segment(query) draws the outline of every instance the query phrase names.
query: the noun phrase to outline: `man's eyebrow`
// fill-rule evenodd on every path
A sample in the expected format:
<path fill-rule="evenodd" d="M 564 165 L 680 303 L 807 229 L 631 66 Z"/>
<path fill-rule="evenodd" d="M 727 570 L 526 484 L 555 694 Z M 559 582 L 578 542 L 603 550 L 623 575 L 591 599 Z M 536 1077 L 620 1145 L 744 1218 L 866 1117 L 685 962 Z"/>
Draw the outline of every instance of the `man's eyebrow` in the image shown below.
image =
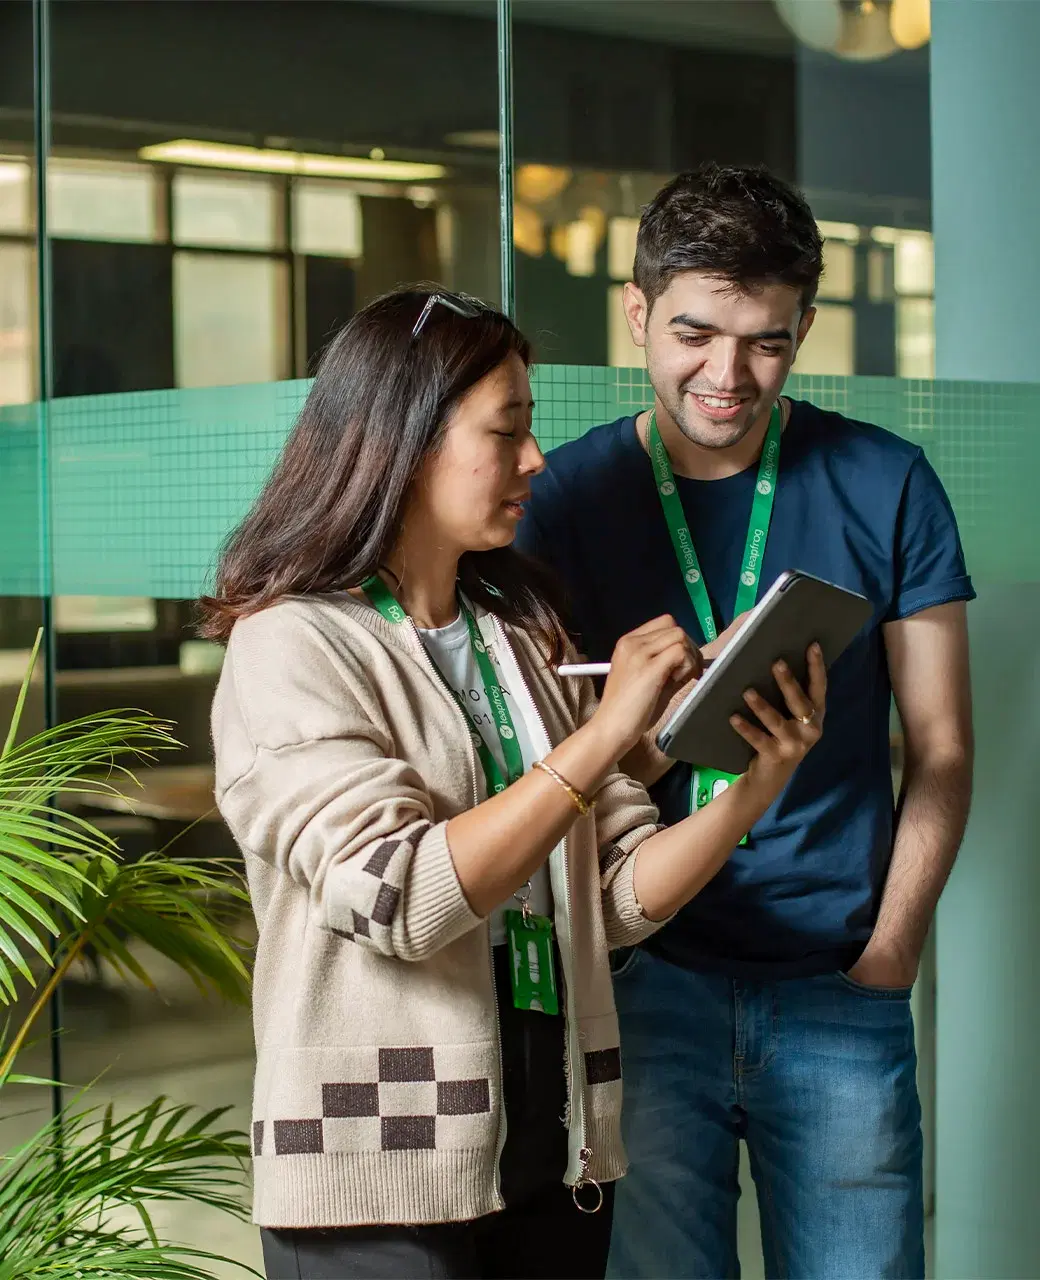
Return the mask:
<path fill-rule="evenodd" d="M 720 327 L 710 322 L 700 320 L 693 316 L 685 313 L 673 317 L 669 322 L 670 325 L 679 326 L 707 333 L 722 333 Z M 749 341 L 776 340 L 793 340 L 790 331 L 784 328 L 779 328 L 752 334 L 747 336 Z"/>

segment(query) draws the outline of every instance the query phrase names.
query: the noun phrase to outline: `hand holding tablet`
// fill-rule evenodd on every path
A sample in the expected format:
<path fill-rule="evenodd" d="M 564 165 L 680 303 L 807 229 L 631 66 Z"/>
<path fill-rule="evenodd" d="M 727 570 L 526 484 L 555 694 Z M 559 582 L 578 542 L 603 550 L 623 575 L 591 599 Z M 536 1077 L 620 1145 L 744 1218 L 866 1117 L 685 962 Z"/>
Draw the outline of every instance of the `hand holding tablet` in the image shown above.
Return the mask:
<path fill-rule="evenodd" d="M 660 750 L 674 759 L 735 774 L 744 773 L 753 758 L 755 750 L 732 726 L 733 715 L 749 718 L 745 692 L 754 688 L 766 705 L 785 716 L 789 714 L 786 700 L 772 668 L 779 659 L 786 663 L 794 679 L 804 688 L 808 685 L 807 651 L 814 642 L 821 646 L 825 666 L 830 667 L 869 620 L 874 610 L 868 599 L 805 573 L 790 570 L 778 579 L 708 669 L 659 734 L 656 742 Z"/>

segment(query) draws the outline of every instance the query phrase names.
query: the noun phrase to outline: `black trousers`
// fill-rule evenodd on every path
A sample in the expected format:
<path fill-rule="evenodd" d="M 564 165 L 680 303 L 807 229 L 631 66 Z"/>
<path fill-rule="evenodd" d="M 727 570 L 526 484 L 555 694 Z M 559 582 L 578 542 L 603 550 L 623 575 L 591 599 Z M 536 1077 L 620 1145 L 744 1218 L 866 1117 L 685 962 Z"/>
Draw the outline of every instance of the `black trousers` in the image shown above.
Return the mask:
<path fill-rule="evenodd" d="M 592 1216 L 579 1211 L 562 1179 L 567 1165 L 567 1133 L 561 1121 L 566 1106 L 563 1018 L 517 1011 L 512 1004 L 506 947 L 495 948 L 496 983 L 499 994 L 507 1136 L 500 1167 L 505 1210 L 469 1222 L 411 1226 L 385 1225 L 317 1230 L 261 1230 L 267 1280 L 602 1280 L 606 1269 L 613 1205 L 613 1185 L 604 1186 L 604 1207 Z"/>

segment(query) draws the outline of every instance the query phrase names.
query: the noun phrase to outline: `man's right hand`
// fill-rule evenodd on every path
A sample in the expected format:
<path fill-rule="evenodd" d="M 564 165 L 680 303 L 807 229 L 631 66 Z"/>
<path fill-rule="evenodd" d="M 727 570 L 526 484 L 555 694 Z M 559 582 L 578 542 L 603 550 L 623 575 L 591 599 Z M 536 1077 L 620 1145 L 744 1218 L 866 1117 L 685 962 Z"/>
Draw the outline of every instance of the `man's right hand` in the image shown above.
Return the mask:
<path fill-rule="evenodd" d="M 671 698 L 664 712 L 656 723 L 620 761 L 621 770 L 647 787 L 652 786 L 664 776 L 676 761 L 660 751 L 656 744 L 657 735 L 685 699 L 701 676 L 697 675 L 688 680 Z M 702 647 L 700 651 L 705 661 L 712 661 L 740 629 L 748 617 L 748 611 L 737 617 L 715 640 Z"/>

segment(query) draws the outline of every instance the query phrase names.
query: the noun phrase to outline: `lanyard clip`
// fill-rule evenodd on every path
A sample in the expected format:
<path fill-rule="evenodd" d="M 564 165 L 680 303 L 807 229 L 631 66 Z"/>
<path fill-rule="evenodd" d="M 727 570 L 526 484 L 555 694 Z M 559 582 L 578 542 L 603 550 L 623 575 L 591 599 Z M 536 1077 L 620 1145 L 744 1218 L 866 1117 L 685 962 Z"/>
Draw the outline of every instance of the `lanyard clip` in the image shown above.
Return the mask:
<path fill-rule="evenodd" d="M 529 925 L 532 914 L 530 904 L 530 900 L 532 893 L 532 886 L 529 880 L 514 893 L 515 900 L 520 904 L 523 923 L 525 927 Z"/>

